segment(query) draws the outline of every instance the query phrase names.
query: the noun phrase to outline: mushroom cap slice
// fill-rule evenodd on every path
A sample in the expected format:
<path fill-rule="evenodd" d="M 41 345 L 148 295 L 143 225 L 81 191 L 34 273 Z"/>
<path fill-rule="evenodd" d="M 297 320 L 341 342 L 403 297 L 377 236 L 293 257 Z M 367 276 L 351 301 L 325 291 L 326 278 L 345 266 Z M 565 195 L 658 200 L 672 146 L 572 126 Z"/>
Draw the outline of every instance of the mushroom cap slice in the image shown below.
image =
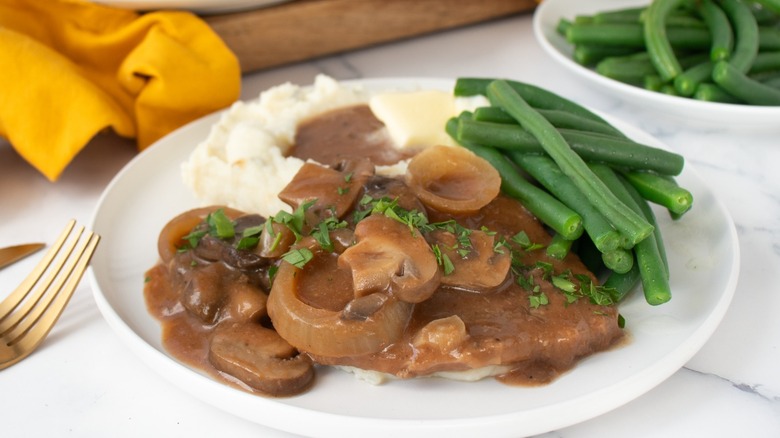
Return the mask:
<path fill-rule="evenodd" d="M 273 396 L 288 396 L 300 393 L 308 387 L 314 376 L 313 364 L 308 356 L 301 354 L 274 331 L 256 323 L 242 323 L 238 324 L 221 324 L 216 328 L 210 344 L 209 360 L 215 368 L 238 379 L 254 389 Z"/>
<path fill-rule="evenodd" d="M 290 182 L 278 195 L 281 200 L 289 205 L 294 209 L 309 201 L 315 201 L 310 210 L 318 217 L 322 217 L 326 212 L 340 218 L 351 209 L 359 197 L 364 183 L 374 172 L 374 165 L 369 160 L 357 160 L 353 161 L 346 161 L 334 167 L 329 167 L 312 162 L 305 163 Z"/>
<path fill-rule="evenodd" d="M 385 292 L 399 300 L 410 303 L 419 303 L 429 298 L 439 286 L 441 275 L 436 257 L 431 248 L 419 231 L 382 214 L 373 214 L 357 224 L 355 231 L 356 244 L 346 249 L 339 257 L 339 266 L 348 268 L 352 271 L 353 288 L 357 297 L 365 296 L 375 292 Z"/>
<path fill-rule="evenodd" d="M 489 291 L 501 285 L 506 279 L 509 273 L 511 265 L 511 256 L 508 248 L 496 249 L 495 234 L 477 230 L 464 230 L 460 238 L 451 232 L 443 230 L 436 230 L 426 236 L 430 243 L 438 245 L 443 255 L 447 256 L 451 262 L 453 267 L 452 271 L 442 277 L 441 282 L 444 285 L 477 292 Z M 467 238 L 468 246 L 464 247 L 463 238 Z"/>

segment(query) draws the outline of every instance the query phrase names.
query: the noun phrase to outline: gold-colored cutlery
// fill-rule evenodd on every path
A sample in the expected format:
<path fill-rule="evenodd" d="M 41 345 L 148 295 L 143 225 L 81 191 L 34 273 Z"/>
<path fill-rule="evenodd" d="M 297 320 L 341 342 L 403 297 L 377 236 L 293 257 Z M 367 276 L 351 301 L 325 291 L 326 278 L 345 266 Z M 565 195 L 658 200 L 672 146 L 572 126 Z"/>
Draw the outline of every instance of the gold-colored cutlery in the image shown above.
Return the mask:
<path fill-rule="evenodd" d="M 70 299 L 85 271 L 100 239 L 98 235 L 85 230 L 83 226 L 76 228 L 76 221 L 70 221 L 57 239 L 33 270 L 21 283 L 0 305 L 0 370 L 9 367 L 25 358 L 35 350 L 46 337 L 56 322 Z M 42 248 L 41 244 L 30 244 L 0 250 L 0 267 L 12 263 Z"/>

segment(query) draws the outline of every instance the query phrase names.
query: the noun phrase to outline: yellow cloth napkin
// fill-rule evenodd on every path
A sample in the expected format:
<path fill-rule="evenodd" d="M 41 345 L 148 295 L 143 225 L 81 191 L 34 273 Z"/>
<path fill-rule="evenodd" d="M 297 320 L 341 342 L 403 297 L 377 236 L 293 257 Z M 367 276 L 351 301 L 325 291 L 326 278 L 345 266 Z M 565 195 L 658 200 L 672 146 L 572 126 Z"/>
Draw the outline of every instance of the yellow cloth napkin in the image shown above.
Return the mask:
<path fill-rule="evenodd" d="M 143 149 L 167 133 L 197 118 L 233 103 L 239 97 L 241 74 L 238 60 L 217 35 L 198 17 L 188 12 L 162 11 L 143 14 L 79 0 L 0 0 L 0 132 L 25 159 L 52 181 L 56 180 L 68 164 L 96 133 L 109 127 L 122 136 L 136 138 L 139 149 Z"/>

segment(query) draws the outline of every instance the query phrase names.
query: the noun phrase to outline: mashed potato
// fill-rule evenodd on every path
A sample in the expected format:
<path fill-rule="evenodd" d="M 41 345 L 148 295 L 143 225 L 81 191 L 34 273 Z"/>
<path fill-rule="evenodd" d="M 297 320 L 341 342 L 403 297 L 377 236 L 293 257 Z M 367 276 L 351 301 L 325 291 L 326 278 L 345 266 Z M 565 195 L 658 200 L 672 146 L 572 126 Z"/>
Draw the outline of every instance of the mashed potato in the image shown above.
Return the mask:
<path fill-rule="evenodd" d="M 407 147 L 409 138 L 431 138 L 430 143 L 441 143 L 447 141 L 442 121 L 464 109 L 469 109 L 486 104 L 484 98 L 454 98 L 449 93 L 441 92 L 437 95 L 426 91 L 415 97 L 414 92 L 400 93 L 370 93 L 359 86 L 346 86 L 325 75 L 319 75 L 311 86 L 303 87 L 287 83 L 264 91 L 255 101 L 235 103 L 213 127 L 207 139 L 198 145 L 182 167 L 183 180 L 203 205 L 226 205 L 243 211 L 257 213 L 267 217 L 290 208 L 276 196 L 289 182 L 304 163 L 301 159 L 286 156 L 293 145 L 298 122 L 333 109 L 351 105 L 372 103 L 372 108 L 382 107 L 378 118 L 393 128 L 388 133 L 399 147 Z M 427 101 L 435 122 L 427 124 L 405 122 L 405 118 L 419 119 L 419 107 Z M 404 163 L 377 170 L 385 174 L 396 174 L 405 171 Z M 431 128 L 431 124 L 441 126 L 432 134 L 417 131 Z M 395 99 L 400 94 L 408 98 Z"/>

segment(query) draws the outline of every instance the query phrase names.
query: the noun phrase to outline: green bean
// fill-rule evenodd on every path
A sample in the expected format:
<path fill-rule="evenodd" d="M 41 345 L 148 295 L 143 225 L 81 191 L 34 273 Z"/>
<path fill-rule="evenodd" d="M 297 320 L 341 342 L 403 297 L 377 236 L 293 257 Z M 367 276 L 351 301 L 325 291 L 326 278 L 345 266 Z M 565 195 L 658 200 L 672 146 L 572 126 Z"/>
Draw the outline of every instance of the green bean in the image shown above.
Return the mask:
<path fill-rule="evenodd" d="M 615 302 L 619 302 L 623 300 L 628 293 L 639 283 L 640 279 L 639 265 L 635 262 L 631 269 L 625 273 L 620 273 L 612 272 L 602 284 L 603 288 L 609 290 Z"/>
<path fill-rule="evenodd" d="M 707 25 L 712 37 L 712 41 L 710 51 L 710 61 L 716 61 L 725 60 L 729 58 L 733 49 L 734 43 L 734 37 L 731 25 L 727 16 L 721 7 L 711 0 L 701 0 L 697 5 L 697 10 L 700 14 Z"/>
<path fill-rule="evenodd" d="M 776 14 L 780 14 L 780 0 L 753 0 L 754 2 L 759 4 L 765 8 L 766 9 L 775 13 Z"/>
<path fill-rule="evenodd" d="M 718 85 L 710 83 L 703 83 L 699 84 L 693 97 L 694 99 L 708 102 L 725 103 L 729 103 L 733 104 L 742 103 L 742 101 L 724 90 Z"/>
<path fill-rule="evenodd" d="M 776 51 L 774 52 L 762 52 L 758 53 L 753 62 L 748 73 L 752 75 L 756 73 L 761 73 L 763 72 L 780 70 L 780 52 Z"/>
<path fill-rule="evenodd" d="M 566 29 L 566 40 L 573 45 L 587 44 L 645 49 L 646 47 L 642 24 L 574 24 Z M 711 44 L 711 36 L 709 30 L 705 28 L 671 27 L 666 30 L 669 43 L 674 49 L 695 49 L 699 50 L 709 48 Z"/>
<path fill-rule="evenodd" d="M 710 80 L 713 68 L 713 65 L 711 61 L 706 61 L 696 65 L 685 70 L 674 79 L 674 86 L 678 93 L 683 96 L 693 96 L 700 83 Z"/>
<path fill-rule="evenodd" d="M 635 203 L 648 221 L 654 226 L 654 234 L 657 252 L 660 260 L 663 264 L 668 279 L 671 271 L 670 270 L 663 238 L 661 230 L 658 225 L 656 217 L 647 201 L 642 196 L 631 184 L 626 178 L 619 174 L 612 172 L 622 184 Z M 670 212 L 675 220 L 682 216 Z"/>
<path fill-rule="evenodd" d="M 504 155 L 495 149 L 464 141 L 459 140 L 458 143 L 489 162 L 498 172 L 502 179 L 501 187 L 503 192 L 519 201 L 542 222 L 565 237 L 572 240 L 577 238 L 583 233 L 582 219 L 578 214 L 546 192 L 527 181 Z M 446 131 L 455 139 L 458 122 L 458 118 L 451 118 L 446 125 Z"/>
<path fill-rule="evenodd" d="M 693 197 L 689 191 L 679 186 L 673 179 L 646 172 L 629 171 L 622 174 L 636 189 L 641 194 L 644 199 L 662 206 L 676 214 L 684 214 L 692 207 Z"/>
<path fill-rule="evenodd" d="M 666 22 L 667 29 L 677 27 L 700 28 L 705 28 L 708 26 L 702 20 L 697 17 L 686 15 L 671 15 L 667 17 Z"/>
<path fill-rule="evenodd" d="M 605 124 L 610 125 L 604 119 L 591 111 L 571 101 L 543 88 L 530 84 L 518 81 L 507 81 L 514 90 L 527 102 L 533 107 L 539 109 L 556 110 L 560 110 L 572 113 Z M 487 86 L 494 80 L 490 78 L 457 78 L 454 88 L 454 92 L 455 96 L 463 96 L 486 95 Z"/>
<path fill-rule="evenodd" d="M 780 89 L 780 75 L 777 76 L 772 78 L 768 78 L 762 81 L 762 84 L 776 89 Z"/>
<path fill-rule="evenodd" d="M 759 41 L 758 26 L 754 16 L 746 4 L 740 0 L 721 0 L 721 6 L 732 24 L 735 36 L 734 49 L 728 61 L 733 67 L 743 73 L 748 72 L 759 50 Z"/>
<path fill-rule="evenodd" d="M 588 200 L 584 198 L 581 190 L 564 174 L 553 160 L 545 155 L 525 154 L 511 151 L 508 155 L 510 159 L 518 165 L 558 199 L 571 208 L 581 216 L 585 233 L 589 236 L 599 250 L 603 252 L 617 249 L 622 243 L 622 236 Z"/>
<path fill-rule="evenodd" d="M 568 129 L 602 134 L 620 138 L 625 138 L 623 134 L 610 125 L 587 119 L 571 113 L 559 110 L 548 110 L 538 109 L 537 111 L 541 114 L 557 128 Z M 500 108 L 490 106 L 477 108 L 473 111 L 473 120 L 481 122 L 506 123 L 516 124 L 516 120 Z"/>
<path fill-rule="evenodd" d="M 759 51 L 775 51 L 780 50 L 780 29 L 775 27 L 761 26 L 759 28 Z"/>
<path fill-rule="evenodd" d="M 602 252 L 602 259 L 606 267 L 614 272 L 621 273 L 626 273 L 630 271 L 634 264 L 634 257 L 632 251 L 621 248 L 618 248 L 613 250 Z"/>
<path fill-rule="evenodd" d="M 490 83 L 487 89 L 487 96 L 491 103 L 502 108 L 515 118 L 526 129 L 537 138 L 547 153 L 560 167 L 563 173 L 570 177 L 582 192 L 619 232 L 629 239 L 634 245 L 652 234 L 653 227 L 641 216 L 635 212 L 626 208 L 592 172 L 580 156 L 575 153 L 557 130 L 542 116 L 531 107 L 506 81 L 497 80 Z"/>
<path fill-rule="evenodd" d="M 573 24 L 571 21 L 564 18 L 561 18 L 558 22 L 557 26 L 556 27 L 556 32 L 561 35 L 565 36 L 567 29 Z"/>
<path fill-rule="evenodd" d="M 643 286 L 646 301 L 653 306 L 669 301 L 671 294 L 667 264 L 661 253 L 656 237 L 658 233 L 654 231 L 649 237 L 636 244 L 633 250 Z M 592 165 L 591 167 L 594 171 L 618 198 L 628 206 L 631 210 L 644 217 L 657 228 L 657 225 L 654 220 L 645 216 L 645 212 L 637 201 L 639 195 L 635 193 L 633 187 L 629 184 L 625 184 L 621 178 L 609 167 L 602 165 Z"/>
<path fill-rule="evenodd" d="M 630 8 L 626 8 L 606 11 L 602 11 L 592 14 L 592 21 L 595 23 L 639 23 L 643 11 L 647 8 L 643 7 L 632 7 Z"/>
<path fill-rule="evenodd" d="M 572 149 L 585 160 L 602 162 L 621 167 L 650 170 L 663 174 L 677 175 L 683 170 L 684 158 L 678 154 L 638 143 L 625 139 L 613 138 L 593 133 L 561 129 L 559 131 Z M 487 145 L 505 150 L 513 150 L 529 153 L 543 153 L 544 149 L 538 139 L 521 126 L 502 123 L 493 123 L 462 119 L 459 124 L 456 139 Z"/>
<path fill-rule="evenodd" d="M 639 54 L 622 57 L 609 57 L 604 59 L 595 66 L 595 71 L 601 75 L 607 77 L 629 84 L 639 86 L 644 85 L 644 80 L 646 76 L 656 74 L 656 69 L 645 52 Z"/>
<path fill-rule="evenodd" d="M 636 54 L 623 57 L 615 57 L 607 58 L 600 62 L 596 67 L 596 71 L 601 75 L 634 85 L 643 86 L 646 76 L 657 76 L 656 68 L 651 61 L 650 56 L 647 52 L 641 52 Z M 682 68 L 686 69 L 706 61 L 709 56 L 702 54 L 694 54 L 681 57 L 678 60 Z M 661 77 L 662 83 L 666 83 Z"/>
<path fill-rule="evenodd" d="M 651 60 L 661 78 L 665 81 L 669 81 L 673 79 L 682 72 L 683 69 L 678 60 L 673 50 L 667 34 L 666 20 L 672 10 L 680 6 L 684 0 L 654 0 L 648 8 L 643 27 L 645 44 Z"/>
<path fill-rule="evenodd" d="M 659 90 L 660 93 L 672 96 L 680 96 L 673 84 L 668 83 L 664 83 Z"/>
<path fill-rule="evenodd" d="M 657 237 L 655 233 L 653 236 L 638 244 L 634 249 L 634 251 L 646 300 L 650 305 L 658 305 L 667 302 L 671 299 L 671 289 L 669 283 L 670 274 L 663 243 Z M 641 202 L 641 198 L 632 185 L 622 179 L 624 188 L 631 198 L 635 200 L 631 207 L 642 210 L 641 204 L 647 204 Z"/>
<path fill-rule="evenodd" d="M 574 240 L 568 239 L 558 233 L 554 233 L 552 238 L 550 242 L 547 246 L 546 251 L 547 256 L 551 257 L 558 260 L 563 260 L 569 253 Z"/>
<path fill-rule="evenodd" d="M 714 82 L 730 94 L 747 103 L 754 105 L 780 105 L 780 90 L 770 87 L 750 78 L 731 64 L 724 61 L 720 61 L 714 66 L 712 78 Z"/>
<path fill-rule="evenodd" d="M 659 91 L 664 84 L 663 80 L 656 74 L 647 75 L 644 79 L 643 84 L 645 89 L 652 91 Z"/>
<path fill-rule="evenodd" d="M 596 64 L 606 58 L 616 56 L 624 56 L 632 54 L 636 52 L 638 48 L 628 47 L 620 47 L 584 44 L 579 44 L 574 47 L 573 52 L 573 59 L 578 63 L 585 66 L 591 66 Z"/>

